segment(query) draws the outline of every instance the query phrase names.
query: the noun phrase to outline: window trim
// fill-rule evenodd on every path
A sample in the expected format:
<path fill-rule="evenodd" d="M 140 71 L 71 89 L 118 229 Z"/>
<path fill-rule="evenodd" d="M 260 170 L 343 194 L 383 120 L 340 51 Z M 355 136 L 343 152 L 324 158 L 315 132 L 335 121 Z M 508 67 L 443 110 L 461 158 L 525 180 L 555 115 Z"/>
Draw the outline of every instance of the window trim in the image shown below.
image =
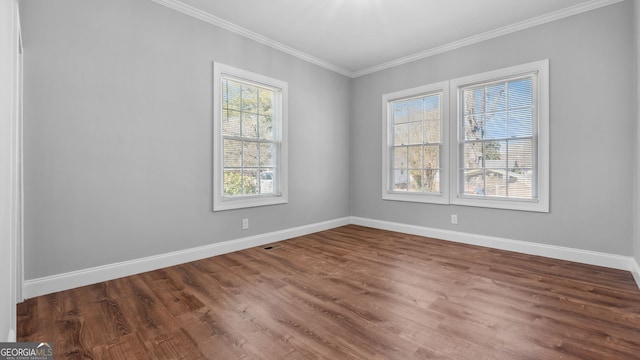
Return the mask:
<path fill-rule="evenodd" d="M 219 211 L 255 207 L 288 203 L 288 147 L 287 134 L 288 112 L 288 86 L 287 82 L 220 63 L 214 61 L 213 66 L 213 151 L 212 211 Z M 279 152 L 274 165 L 279 175 L 278 183 L 280 188 L 278 193 L 249 195 L 233 197 L 224 196 L 224 177 L 222 119 L 222 98 L 221 83 L 224 76 L 235 78 L 239 81 L 255 84 L 279 90 L 280 105 L 279 109 L 280 121 L 273 126 L 277 126 L 273 139 L 279 142 Z"/>
<path fill-rule="evenodd" d="M 449 148 L 448 144 L 449 128 L 449 83 L 444 81 L 390 93 L 382 95 L 382 124 L 383 128 L 382 137 L 384 146 L 382 152 L 382 200 L 389 200 L 441 204 L 449 204 Z M 440 108 L 441 108 L 441 128 L 440 177 L 440 194 L 412 192 L 402 192 L 390 190 L 391 168 L 391 164 L 392 158 L 390 153 L 393 143 L 393 131 L 391 131 L 392 108 L 390 104 L 394 101 L 411 98 L 435 93 L 442 92 Z"/>
<path fill-rule="evenodd" d="M 533 62 L 472 75 L 450 80 L 450 92 L 454 94 L 451 105 L 453 115 L 451 123 L 451 128 L 452 135 L 450 139 L 451 155 L 451 180 L 450 189 L 454 189 L 450 195 L 450 204 L 459 205 L 540 212 L 549 212 L 549 59 Z M 477 197 L 461 194 L 461 177 L 459 173 L 461 166 L 460 142 L 462 138 L 460 125 L 462 112 L 461 88 L 476 84 L 513 78 L 533 73 L 537 73 L 534 97 L 536 104 L 537 115 L 534 126 L 538 131 L 534 135 L 536 179 L 537 187 L 537 199 L 513 199 Z"/>

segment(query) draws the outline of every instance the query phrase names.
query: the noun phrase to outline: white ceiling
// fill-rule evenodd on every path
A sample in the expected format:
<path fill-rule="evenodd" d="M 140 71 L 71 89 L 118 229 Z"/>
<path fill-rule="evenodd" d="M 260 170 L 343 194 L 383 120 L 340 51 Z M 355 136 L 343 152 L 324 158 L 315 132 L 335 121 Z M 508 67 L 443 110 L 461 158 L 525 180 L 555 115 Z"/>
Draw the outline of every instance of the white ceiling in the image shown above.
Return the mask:
<path fill-rule="evenodd" d="M 475 42 L 609 5 L 623 0 L 370 0 L 152 0 L 154 1 L 269 45 L 348 76 L 358 76 Z"/>

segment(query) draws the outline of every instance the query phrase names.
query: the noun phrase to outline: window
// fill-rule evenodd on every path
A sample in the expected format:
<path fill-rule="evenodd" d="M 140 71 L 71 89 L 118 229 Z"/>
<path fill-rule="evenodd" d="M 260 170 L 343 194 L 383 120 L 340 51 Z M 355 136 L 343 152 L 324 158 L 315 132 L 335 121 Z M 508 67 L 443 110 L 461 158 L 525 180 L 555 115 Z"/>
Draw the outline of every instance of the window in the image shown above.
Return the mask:
<path fill-rule="evenodd" d="M 384 127 L 383 133 L 385 144 L 383 159 L 385 171 L 383 181 L 383 199 L 436 203 L 445 203 L 449 200 L 445 196 L 447 188 L 447 149 L 444 143 L 447 125 L 446 116 L 448 87 L 448 83 L 440 83 L 388 94 L 383 97 Z"/>
<path fill-rule="evenodd" d="M 451 91 L 457 93 L 456 112 L 457 138 L 452 141 L 456 173 L 455 196 L 450 200 L 453 204 L 548 212 L 548 60 L 546 60 L 457 79 L 451 81 Z"/>
<path fill-rule="evenodd" d="M 549 212 L 549 171 L 548 60 L 545 60 L 383 95 L 383 135 L 384 139 L 383 168 L 383 199 L 499 208 L 545 212 Z M 449 102 L 448 93 L 453 96 Z"/>
<path fill-rule="evenodd" d="M 286 117 L 287 83 L 222 64 L 214 62 L 214 174 L 213 205 L 214 211 L 286 203 L 287 199 L 287 180 Z"/>

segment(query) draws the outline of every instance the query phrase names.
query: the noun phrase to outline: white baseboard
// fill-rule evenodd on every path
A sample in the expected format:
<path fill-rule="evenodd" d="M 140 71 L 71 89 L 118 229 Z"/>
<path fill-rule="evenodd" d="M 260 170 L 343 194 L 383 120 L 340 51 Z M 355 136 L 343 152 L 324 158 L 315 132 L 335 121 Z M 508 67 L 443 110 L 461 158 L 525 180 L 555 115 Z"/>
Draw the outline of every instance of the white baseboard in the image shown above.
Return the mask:
<path fill-rule="evenodd" d="M 7 342 L 16 342 L 16 333 L 14 329 L 10 329 L 7 338 Z"/>
<path fill-rule="evenodd" d="M 55 275 L 24 281 L 24 295 L 25 299 L 83 286 L 193 261 L 288 239 L 351 224 L 364 226 L 480 246 L 600 266 L 623 270 L 631 271 L 640 289 L 640 265 L 631 257 L 550 245 L 508 239 L 405 224 L 357 217 L 346 217 L 319 223 L 203 246 L 170 253 Z"/>
<path fill-rule="evenodd" d="M 632 271 L 633 258 L 624 256 L 577 249 L 508 239 L 439 229 L 356 217 L 351 217 L 352 224 L 422 236 L 462 243 L 528 254 L 606 267 L 628 271 Z"/>
<path fill-rule="evenodd" d="M 631 272 L 639 288 L 640 288 L 640 264 L 637 259 L 632 258 L 631 263 L 632 261 L 632 267 Z"/>
<path fill-rule="evenodd" d="M 350 218 L 346 217 L 309 225 L 263 234 L 203 246 L 154 256 L 65 273 L 24 281 L 24 295 L 25 299 L 83 286 L 171 266 L 258 246 L 347 225 L 350 223 Z"/>

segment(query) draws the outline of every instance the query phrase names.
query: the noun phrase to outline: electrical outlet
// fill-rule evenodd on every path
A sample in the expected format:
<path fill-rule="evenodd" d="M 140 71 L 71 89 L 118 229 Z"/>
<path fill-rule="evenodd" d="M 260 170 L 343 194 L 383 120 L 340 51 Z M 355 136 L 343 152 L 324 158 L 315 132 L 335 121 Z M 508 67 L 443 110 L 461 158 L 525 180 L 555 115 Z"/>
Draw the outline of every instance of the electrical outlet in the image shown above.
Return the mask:
<path fill-rule="evenodd" d="M 457 225 L 458 223 L 458 218 L 457 214 L 452 214 L 451 217 L 451 224 Z"/>
<path fill-rule="evenodd" d="M 249 220 L 247 219 L 242 219 L 242 228 L 243 230 L 247 230 L 249 227 Z"/>

